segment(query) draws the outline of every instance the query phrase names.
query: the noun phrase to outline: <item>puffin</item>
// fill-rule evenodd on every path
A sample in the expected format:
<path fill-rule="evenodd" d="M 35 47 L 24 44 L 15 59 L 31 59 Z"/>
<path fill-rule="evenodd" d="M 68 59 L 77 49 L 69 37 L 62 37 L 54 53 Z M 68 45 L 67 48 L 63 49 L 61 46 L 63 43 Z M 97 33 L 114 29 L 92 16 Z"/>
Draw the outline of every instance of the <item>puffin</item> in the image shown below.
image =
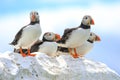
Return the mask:
<path fill-rule="evenodd" d="M 52 57 L 56 56 L 56 54 L 58 47 L 58 43 L 57 45 L 56 41 L 60 40 L 60 35 L 58 34 L 56 34 L 52 32 L 48 32 L 44 33 L 44 34 L 41 42 L 35 43 L 31 48 L 31 52 L 41 52 L 47 54 L 49 56 L 54 56 Z"/>
<path fill-rule="evenodd" d="M 97 42 L 101 41 L 101 38 L 97 35 L 95 33 L 91 32 L 88 40 L 84 41 L 86 42 L 80 46 L 75 48 L 75 49 L 77 49 L 72 51 L 78 54 L 78 56 L 82 58 L 82 57 L 86 56 L 84 55 L 86 54 L 92 50 L 94 46 L 94 42 L 95 42 L 99 41 Z M 75 52 L 75 51 L 76 51 L 77 52 Z M 73 54 L 74 54 L 75 53 L 73 53 Z"/>
<path fill-rule="evenodd" d="M 98 42 L 101 41 L 100 37 L 97 35 L 95 33 L 91 32 L 89 36 L 88 40 L 85 41 L 85 43 L 82 44 L 81 46 L 75 48 L 76 50 L 74 50 L 74 48 L 72 48 L 72 51 L 73 53 L 70 54 L 73 55 L 74 53 L 77 53 L 78 56 L 82 58 L 83 57 L 85 56 L 85 54 L 86 54 L 92 50 L 94 46 L 94 42 L 97 42 L 98 41 Z M 59 47 L 58 51 L 62 52 L 69 53 L 69 49 L 65 47 Z M 76 52 L 75 52 L 76 51 Z"/>
<path fill-rule="evenodd" d="M 68 48 L 70 53 L 72 54 L 72 50 L 74 47 L 75 53 L 76 51 L 76 49 L 75 48 L 84 44 L 85 41 L 89 38 L 91 27 L 91 25 L 94 25 L 94 21 L 90 15 L 85 15 L 82 20 L 81 23 L 78 27 L 70 28 L 65 29 L 63 34 L 60 40 L 58 41 L 57 42 L 59 46 L 63 47 L 67 47 Z M 79 58 L 78 57 L 77 53 L 73 54 L 75 55 L 71 55 L 75 58 Z"/>
<path fill-rule="evenodd" d="M 30 14 L 30 23 L 27 25 L 21 28 L 15 36 L 14 40 L 9 44 L 12 45 L 13 45 L 15 49 L 20 51 L 20 53 L 23 57 L 30 56 L 34 56 L 37 54 L 31 54 L 30 49 L 33 44 L 37 41 L 38 41 L 40 36 L 41 36 L 42 32 L 40 25 L 39 15 L 38 12 L 34 11 L 31 11 Z M 29 54 L 25 55 L 27 54 L 22 51 L 23 49 L 27 49 L 27 53 Z"/>

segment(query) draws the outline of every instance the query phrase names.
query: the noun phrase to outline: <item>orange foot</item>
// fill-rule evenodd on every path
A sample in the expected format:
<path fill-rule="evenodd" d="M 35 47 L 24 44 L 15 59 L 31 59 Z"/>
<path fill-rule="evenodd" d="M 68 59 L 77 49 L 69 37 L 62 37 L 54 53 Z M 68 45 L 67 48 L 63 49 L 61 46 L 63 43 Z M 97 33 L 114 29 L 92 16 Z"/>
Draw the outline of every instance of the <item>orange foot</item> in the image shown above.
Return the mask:
<path fill-rule="evenodd" d="M 70 54 L 71 54 L 73 58 L 79 58 L 79 55 L 77 53 L 75 48 L 74 47 L 74 52 L 72 52 L 72 48 L 70 48 L 68 49 Z"/>
<path fill-rule="evenodd" d="M 73 54 L 73 56 L 72 54 L 73 58 L 79 58 L 77 54 Z"/>
<path fill-rule="evenodd" d="M 74 54 L 71 55 L 75 58 L 79 58 L 79 55 L 77 53 L 75 47 L 74 50 Z"/>
<path fill-rule="evenodd" d="M 23 52 L 21 46 L 20 48 L 20 54 L 24 57 L 28 56 L 24 53 Z"/>
<path fill-rule="evenodd" d="M 35 54 L 29 54 L 26 56 L 33 56 L 33 57 L 37 55 Z"/>
<path fill-rule="evenodd" d="M 20 55 L 24 56 L 22 57 L 24 57 L 28 56 L 24 53 Z"/>
<path fill-rule="evenodd" d="M 30 49 L 28 49 L 28 55 L 26 56 L 34 56 L 32 57 L 36 56 L 36 54 L 32 54 L 30 53 Z"/>

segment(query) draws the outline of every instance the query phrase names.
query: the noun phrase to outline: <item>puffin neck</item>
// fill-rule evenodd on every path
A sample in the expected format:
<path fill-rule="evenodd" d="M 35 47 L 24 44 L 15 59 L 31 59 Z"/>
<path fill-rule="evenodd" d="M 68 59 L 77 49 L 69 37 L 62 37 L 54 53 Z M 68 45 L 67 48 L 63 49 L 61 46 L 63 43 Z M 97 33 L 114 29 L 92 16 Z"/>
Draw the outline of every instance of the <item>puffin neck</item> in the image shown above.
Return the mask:
<path fill-rule="evenodd" d="M 82 25 L 78 26 L 84 29 L 90 29 L 91 27 L 83 24 L 83 23 L 80 24 Z"/>
<path fill-rule="evenodd" d="M 36 22 L 30 22 L 30 25 L 39 24 L 39 21 L 34 21 Z"/>
<path fill-rule="evenodd" d="M 87 41 L 91 43 L 95 43 L 94 42 L 88 39 Z"/>

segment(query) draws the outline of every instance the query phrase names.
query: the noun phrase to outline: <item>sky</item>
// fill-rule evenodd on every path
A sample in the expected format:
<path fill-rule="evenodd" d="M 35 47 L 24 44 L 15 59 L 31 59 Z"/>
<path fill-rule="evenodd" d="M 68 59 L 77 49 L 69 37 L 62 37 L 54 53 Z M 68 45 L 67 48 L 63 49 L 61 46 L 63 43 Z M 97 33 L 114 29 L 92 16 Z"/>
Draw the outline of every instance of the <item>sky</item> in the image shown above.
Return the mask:
<path fill-rule="evenodd" d="M 2 54 L 6 52 L 7 51 L 12 51 L 13 49 L 14 48 L 8 44 L 13 40 L 16 33 L 24 26 L 28 24 L 29 24 L 29 13 L 34 10 L 39 12 L 40 18 L 40 23 L 42 30 L 43 34 L 46 32 L 53 32 L 57 33 L 61 35 L 63 34 L 65 28 L 67 28 L 76 27 L 80 25 L 82 18 L 85 15 L 91 15 L 91 16 L 94 20 L 95 23 L 96 24 L 91 26 L 91 31 L 95 33 L 100 36 L 101 40 L 101 42 L 97 42 L 94 44 L 94 48 L 86 55 L 87 58 L 92 59 L 96 61 L 102 62 L 106 64 L 109 67 L 114 70 L 119 74 L 120 74 L 120 49 L 119 44 L 120 46 L 120 33 L 119 28 L 120 22 L 120 0 L 74 0 L 28 0 L 1 0 L 0 10 L 0 45 L 0 53 Z M 40 40 L 42 37 L 41 35 Z"/>

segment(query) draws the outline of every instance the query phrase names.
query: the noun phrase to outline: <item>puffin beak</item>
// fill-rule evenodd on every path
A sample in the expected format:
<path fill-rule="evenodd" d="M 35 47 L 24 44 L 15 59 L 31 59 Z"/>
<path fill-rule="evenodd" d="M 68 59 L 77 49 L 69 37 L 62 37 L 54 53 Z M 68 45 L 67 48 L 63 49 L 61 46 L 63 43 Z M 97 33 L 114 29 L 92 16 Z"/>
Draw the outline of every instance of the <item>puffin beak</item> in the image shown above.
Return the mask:
<path fill-rule="evenodd" d="M 100 37 L 97 35 L 96 36 L 95 41 L 101 41 Z"/>
<path fill-rule="evenodd" d="M 94 20 L 92 19 L 90 23 L 90 24 L 94 25 Z"/>
<path fill-rule="evenodd" d="M 55 40 L 57 41 L 61 39 L 60 35 L 59 34 L 55 34 Z"/>
<path fill-rule="evenodd" d="M 32 14 L 32 22 L 36 21 L 35 20 L 35 16 L 36 15 Z"/>

